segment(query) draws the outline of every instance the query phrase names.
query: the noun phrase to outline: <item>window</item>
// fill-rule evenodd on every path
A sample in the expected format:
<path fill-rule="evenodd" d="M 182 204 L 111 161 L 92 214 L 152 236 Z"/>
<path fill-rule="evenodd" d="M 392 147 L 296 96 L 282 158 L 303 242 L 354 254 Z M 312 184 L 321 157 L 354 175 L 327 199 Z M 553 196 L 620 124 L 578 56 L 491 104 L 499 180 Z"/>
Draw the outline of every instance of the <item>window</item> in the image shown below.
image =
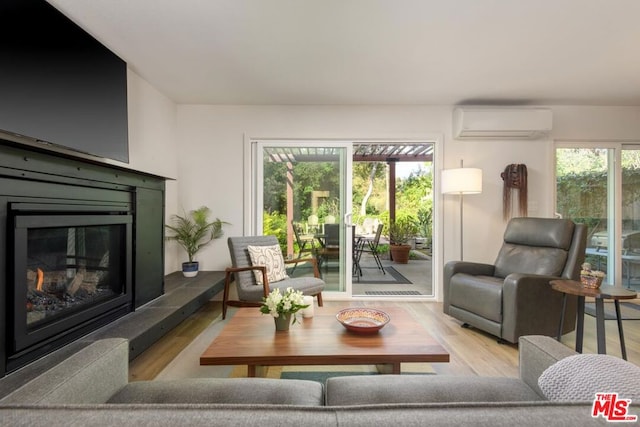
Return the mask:
<path fill-rule="evenodd" d="M 640 147 L 631 145 L 611 144 L 558 146 L 556 150 L 556 210 L 559 215 L 588 225 L 588 235 L 586 259 L 594 268 L 606 272 L 605 283 L 618 285 L 633 289 L 640 289 Z"/>

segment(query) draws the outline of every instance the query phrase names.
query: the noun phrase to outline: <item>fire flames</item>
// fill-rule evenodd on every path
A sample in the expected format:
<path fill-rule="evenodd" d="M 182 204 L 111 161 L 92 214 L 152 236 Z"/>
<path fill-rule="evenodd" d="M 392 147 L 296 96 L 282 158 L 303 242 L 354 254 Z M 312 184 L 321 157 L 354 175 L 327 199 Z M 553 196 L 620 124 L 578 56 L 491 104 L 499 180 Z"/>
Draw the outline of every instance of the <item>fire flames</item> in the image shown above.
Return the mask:
<path fill-rule="evenodd" d="M 37 273 L 36 290 L 41 291 L 42 291 L 42 288 L 44 280 L 44 273 L 42 269 L 38 268 L 37 269 Z"/>

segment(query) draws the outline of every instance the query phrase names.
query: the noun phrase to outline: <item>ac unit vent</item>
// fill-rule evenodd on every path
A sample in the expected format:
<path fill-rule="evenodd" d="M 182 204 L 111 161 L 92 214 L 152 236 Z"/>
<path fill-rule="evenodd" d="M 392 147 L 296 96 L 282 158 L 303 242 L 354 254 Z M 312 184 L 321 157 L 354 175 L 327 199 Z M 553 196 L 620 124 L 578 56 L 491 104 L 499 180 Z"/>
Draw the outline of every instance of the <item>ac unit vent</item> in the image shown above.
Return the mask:
<path fill-rule="evenodd" d="M 537 139 L 545 136 L 552 130 L 552 113 L 550 109 L 540 108 L 503 108 L 459 107 L 454 109 L 453 118 L 453 136 L 457 139 Z"/>

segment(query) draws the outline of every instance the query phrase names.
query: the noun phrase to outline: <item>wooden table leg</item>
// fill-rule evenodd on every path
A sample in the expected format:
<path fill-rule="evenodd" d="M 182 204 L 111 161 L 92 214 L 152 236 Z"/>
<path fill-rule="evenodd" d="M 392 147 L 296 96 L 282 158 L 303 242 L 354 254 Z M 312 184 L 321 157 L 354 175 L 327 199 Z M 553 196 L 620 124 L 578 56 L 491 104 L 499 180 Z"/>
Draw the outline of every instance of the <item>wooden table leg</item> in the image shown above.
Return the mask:
<path fill-rule="evenodd" d="M 623 328 L 620 309 L 620 305 L 617 299 L 614 302 L 615 308 L 618 327 L 622 358 L 625 360 L 627 360 L 626 348 L 624 338 Z"/>
<path fill-rule="evenodd" d="M 597 342 L 598 354 L 606 354 L 606 342 L 604 320 L 604 302 L 602 298 L 595 298 L 596 316 L 596 324 Z"/>
<path fill-rule="evenodd" d="M 576 344 L 575 349 L 577 353 L 582 353 L 583 344 L 584 326 L 584 318 L 585 296 L 578 296 L 577 315 L 576 338 Z"/>
<path fill-rule="evenodd" d="M 377 364 L 376 367 L 378 373 L 383 374 L 397 374 L 395 375 L 401 374 L 401 363 L 389 363 L 387 364 Z"/>

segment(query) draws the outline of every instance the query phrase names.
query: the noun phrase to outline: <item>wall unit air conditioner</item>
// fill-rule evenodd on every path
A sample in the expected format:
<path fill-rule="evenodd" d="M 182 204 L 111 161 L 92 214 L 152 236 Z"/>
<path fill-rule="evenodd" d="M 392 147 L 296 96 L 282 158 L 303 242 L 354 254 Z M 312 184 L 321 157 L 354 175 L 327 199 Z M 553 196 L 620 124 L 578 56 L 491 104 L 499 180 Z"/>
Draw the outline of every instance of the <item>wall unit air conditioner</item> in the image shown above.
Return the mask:
<path fill-rule="evenodd" d="M 457 139 L 535 139 L 543 137 L 552 130 L 552 113 L 550 109 L 542 108 L 501 108 L 479 107 L 456 107 L 453 113 L 453 136 Z"/>

